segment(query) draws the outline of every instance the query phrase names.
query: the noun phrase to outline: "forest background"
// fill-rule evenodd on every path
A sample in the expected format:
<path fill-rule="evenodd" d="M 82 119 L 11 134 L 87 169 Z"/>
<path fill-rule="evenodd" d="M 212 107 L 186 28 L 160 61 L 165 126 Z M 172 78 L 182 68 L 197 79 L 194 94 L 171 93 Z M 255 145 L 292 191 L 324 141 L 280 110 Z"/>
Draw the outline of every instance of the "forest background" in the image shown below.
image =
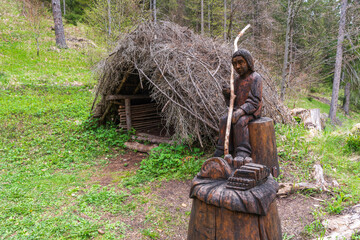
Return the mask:
<path fill-rule="evenodd" d="M 115 47 L 117 41 L 143 21 L 171 21 L 222 42 L 231 43 L 237 32 L 250 22 L 252 26 L 239 44 L 248 47 L 257 60 L 266 66 L 278 88 L 279 94 L 288 107 L 320 108 L 322 113 L 329 113 L 334 75 L 341 13 L 341 2 L 332 0 L 288 1 L 189 0 L 151 1 L 121 0 L 60 0 L 68 49 L 56 48 L 50 0 L 1 0 L 0 93 L 1 144 L 0 149 L 0 236 L 9 239 L 70 238 L 86 239 L 96 237 L 108 239 L 126 238 L 181 239 L 187 227 L 190 205 L 187 201 L 186 184 L 183 202 L 171 206 L 162 201 L 161 188 L 169 185 L 162 180 L 191 179 L 209 154 L 193 145 L 160 146 L 141 162 L 130 162 L 132 155 L 124 150 L 124 142 L 130 138 L 128 134 L 115 132 L 115 126 L 94 127 L 89 120 L 93 92 L 96 82 L 90 70 Z M 338 126 L 327 125 L 324 132 L 314 136 L 301 125 L 291 126 L 276 125 L 279 158 L 283 173 L 278 181 L 295 183 L 312 180 L 312 168 L 315 163 L 321 164 L 327 179 L 336 179 L 341 187 L 323 195 L 322 206 L 311 211 L 312 218 L 304 223 L 300 231 L 284 230 L 284 239 L 309 239 L 328 234 L 323 220 L 359 202 L 360 135 L 349 131 L 359 121 L 360 95 L 359 76 L 360 18 L 359 1 L 348 1 L 344 28 L 343 55 L 339 105 L 344 107 L 344 111 L 338 109 Z M 110 171 L 106 167 L 121 159 L 120 170 Z M 300 193 L 304 196 L 319 198 L 319 192 Z M 176 182 L 170 187 L 178 187 L 182 182 Z"/>

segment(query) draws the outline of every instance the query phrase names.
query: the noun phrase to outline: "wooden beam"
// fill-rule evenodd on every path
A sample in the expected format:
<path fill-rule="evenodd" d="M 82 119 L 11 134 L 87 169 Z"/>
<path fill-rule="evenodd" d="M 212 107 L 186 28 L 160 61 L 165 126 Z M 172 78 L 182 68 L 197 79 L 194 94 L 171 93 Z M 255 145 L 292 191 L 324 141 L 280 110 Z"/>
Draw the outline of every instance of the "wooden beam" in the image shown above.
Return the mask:
<path fill-rule="evenodd" d="M 142 89 L 140 81 L 133 93 L 134 94 L 136 94 L 140 89 L 141 87 Z"/>
<path fill-rule="evenodd" d="M 144 95 L 107 95 L 106 97 L 106 101 L 120 100 L 123 99 L 147 99 L 151 97 L 148 95 L 142 94 Z"/>
<path fill-rule="evenodd" d="M 131 130 L 132 125 L 131 122 L 131 102 L 129 98 L 128 98 L 126 99 L 125 100 L 125 105 L 126 119 L 127 129 L 128 131 Z"/>
<path fill-rule="evenodd" d="M 127 80 L 130 73 L 131 72 L 126 72 L 119 86 L 116 90 L 116 94 L 120 92 L 123 86 Z"/>

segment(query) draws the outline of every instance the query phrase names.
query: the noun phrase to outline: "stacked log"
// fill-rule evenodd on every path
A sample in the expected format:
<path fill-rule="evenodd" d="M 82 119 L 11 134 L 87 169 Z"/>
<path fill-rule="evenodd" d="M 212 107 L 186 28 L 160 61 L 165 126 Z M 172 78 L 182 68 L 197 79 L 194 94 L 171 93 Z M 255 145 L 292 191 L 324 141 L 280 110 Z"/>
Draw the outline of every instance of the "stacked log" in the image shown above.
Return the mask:
<path fill-rule="evenodd" d="M 147 103 L 149 104 L 131 105 L 130 109 L 131 117 L 131 127 L 135 128 L 137 130 L 143 130 L 155 128 L 161 126 L 161 117 L 157 111 L 157 107 L 155 103 Z M 120 118 L 120 122 L 119 127 L 124 128 L 126 129 L 127 127 L 126 112 L 125 105 L 120 105 L 118 109 L 119 116 Z"/>

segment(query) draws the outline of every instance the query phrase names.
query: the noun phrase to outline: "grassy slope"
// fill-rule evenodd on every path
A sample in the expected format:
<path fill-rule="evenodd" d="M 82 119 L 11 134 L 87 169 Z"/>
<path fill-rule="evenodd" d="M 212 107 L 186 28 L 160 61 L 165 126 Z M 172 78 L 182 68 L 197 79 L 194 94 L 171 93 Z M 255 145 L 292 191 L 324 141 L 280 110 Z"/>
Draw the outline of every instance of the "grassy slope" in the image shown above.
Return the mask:
<path fill-rule="evenodd" d="M 95 129 L 87 128 L 87 121 L 93 97 L 91 91 L 94 85 L 90 80 L 91 75 L 84 50 L 69 49 L 58 52 L 54 45 L 54 32 L 50 30 L 51 20 L 46 21 L 40 40 L 40 57 L 36 57 L 36 45 L 27 22 L 17 9 L 15 0 L 1 0 L 0 49 L 0 167 L 0 236 L 27 239 L 52 237 L 57 239 L 67 237 L 83 238 L 98 235 L 97 230 L 100 224 L 105 228 L 115 227 L 116 223 L 107 224 L 106 222 L 99 223 L 95 220 L 82 218 L 73 212 L 87 206 L 81 206 L 82 198 L 76 199 L 71 195 L 75 189 L 81 189 L 89 176 L 81 173 L 92 165 L 107 161 L 98 159 L 98 155 L 104 156 L 121 144 L 122 140 L 113 129 Z M 123 196 L 122 192 L 112 192 L 112 197 L 121 203 Z M 67 27 L 67 32 L 72 32 L 71 27 Z"/>

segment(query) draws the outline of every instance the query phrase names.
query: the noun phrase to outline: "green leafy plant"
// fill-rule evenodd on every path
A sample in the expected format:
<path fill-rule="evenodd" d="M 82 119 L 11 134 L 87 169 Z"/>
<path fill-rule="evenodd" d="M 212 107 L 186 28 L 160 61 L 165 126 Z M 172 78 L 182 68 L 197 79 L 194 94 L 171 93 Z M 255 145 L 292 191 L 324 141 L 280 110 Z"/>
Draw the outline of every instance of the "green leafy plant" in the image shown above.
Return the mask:
<path fill-rule="evenodd" d="M 335 197 L 330 200 L 332 201 L 327 201 L 325 210 L 331 214 L 340 214 L 344 208 L 344 203 L 349 197 L 342 192 L 338 192 L 340 193 Z"/>
<path fill-rule="evenodd" d="M 204 154 L 197 148 L 193 148 L 191 151 L 186 145 L 177 145 L 175 146 L 167 144 L 162 144 L 158 147 L 153 149 L 149 155 L 149 157 L 145 159 L 141 162 L 140 168 L 137 172 L 136 175 L 125 180 L 125 185 L 136 185 L 142 182 L 151 181 L 155 179 L 160 179 L 164 178 L 169 179 L 186 179 L 191 178 L 200 170 L 203 160 L 199 157 Z"/>
<path fill-rule="evenodd" d="M 313 218 L 314 216 L 314 221 L 309 224 L 305 226 L 305 233 L 310 237 L 319 237 L 321 238 L 325 236 L 326 229 L 322 223 L 325 213 L 320 209 L 316 209 L 312 212 Z"/>
<path fill-rule="evenodd" d="M 360 135 L 349 135 L 346 140 L 346 144 L 349 149 L 355 152 L 356 152 L 360 153 Z"/>

